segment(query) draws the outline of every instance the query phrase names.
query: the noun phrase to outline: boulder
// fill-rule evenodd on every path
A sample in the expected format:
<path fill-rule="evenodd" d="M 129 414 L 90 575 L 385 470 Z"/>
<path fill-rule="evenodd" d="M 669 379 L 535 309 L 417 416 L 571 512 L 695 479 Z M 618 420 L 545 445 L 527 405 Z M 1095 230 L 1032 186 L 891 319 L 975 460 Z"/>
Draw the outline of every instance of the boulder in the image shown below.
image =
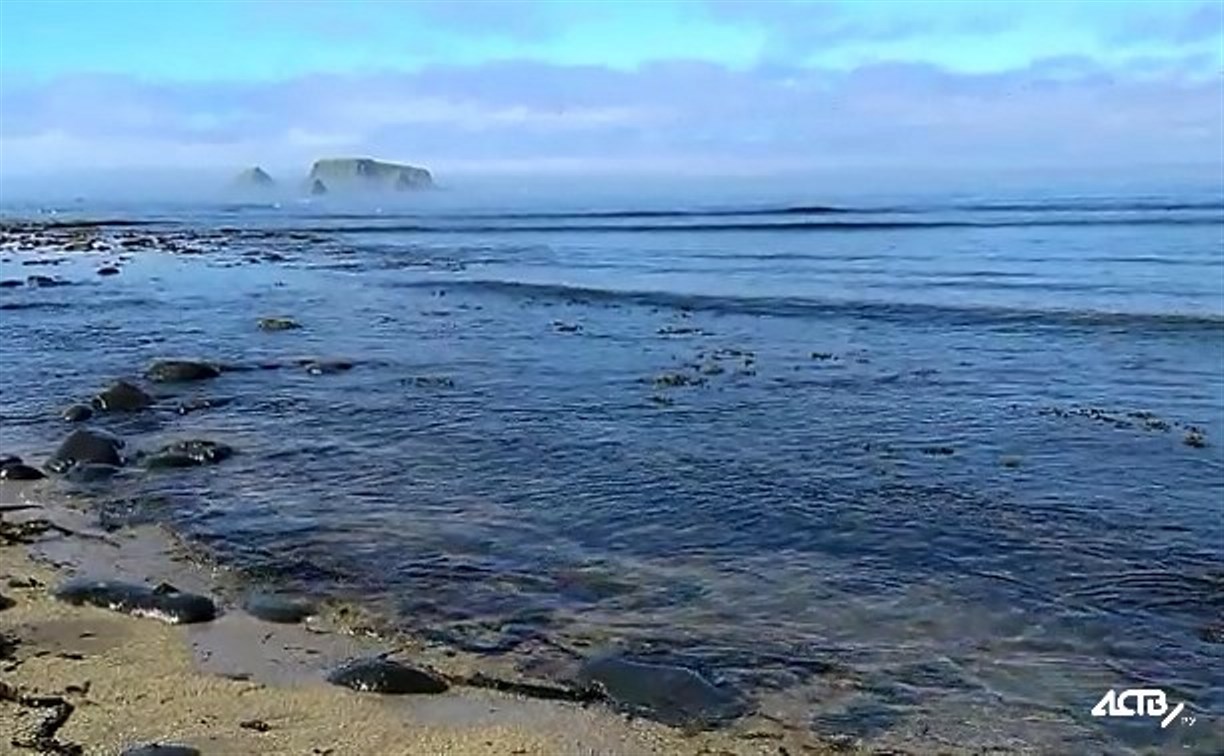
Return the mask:
<path fill-rule="evenodd" d="M 186 360 L 160 360 L 153 363 L 146 372 L 148 379 L 157 382 L 186 382 L 202 380 L 218 377 L 221 373 L 219 368 L 209 363 Z"/>
<path fill-rule="evenodd" d="M 384 658 L 364 658 L 350 661 L 328 675 L 327 680 L 333 684 L 357 691 L 399 695 L 410 694 L 436 694 L 444 692 L 449 688 L 448 684 L 435 674 Z"/>
<path fill-rule="evenodd" d="M 30 481 L 42 479 L 46 477 L 42 472 L 35 468 L 17 461 L 18 462 L 0 465 L 0 480 L 21 481 Z"/>
<path fill-rule="evenodd" d="M 249 594 L 243 604 L 244 611 L 257 618 L 271 623 L 292 624 L 300 622 L 316 613 L 316 606 L 307 600 L 281 594 L 258 591 Z"/>
<path fill-rule="evenodd" d="M 90 419 L 93 415 L 93 409 L 86 405 L 78 404 L 67 407 L 61 414 L 62 419 L 67 422 L 81 422 Z"/>
<path fill-rule="evenodd" d="M 131 412 L 143 410 L 150 406 L 154 401 L 153 397 L 137 386 L 127 381 L 119 380 L 94 397 L 92 401 L 93 406 L 99 410 L 110 412 Z M 66 410 L 64 419 L 69 419 Z"/>
<path fill-rule="evenodd" d="M 74 431 L 64 440 L 45 466 L 49 471 L 63 474 L 75 466 L 92 464 L 120 466 L 124 463 L 120 451 L 124 442 L 106 432 L 85 428 Z"/>
<path fill-rule="evenodd" d="M 181 591 L 164 583 L 152 589 L 142 585 L 120 581 L 104 580 L 72 579 L 63 584 L 54 594 L 57 599 L 73 605 L 89 605 L 142 617 L 150 617 L 172 624 L 187 624 L 211 621 L 217 616 L 217 608 L 210 598 Z"/>
<path fill-rule="evenodd" d="M 393 192 L 410 191 L 433 188 L 433 181 L 429 171 L 420 167 L 365 158 L 331 158 L 316 161 L 312 167 L 309 178 L 311 182 L 325 182 L 326 188 L 332 190 L 389 191 Z"/>
<path fill-rule="evenodd" d="M 741 698 L 733 692 L 714 685 L 697 672 L 683 667 L 633 661 L 614 656 L 588 660 L 579 671 L 579 678 L 583 683 L 600 685 L 611 699 L 622 707 L 672 726 L 712 728 L 741 716 L 748 710 Z"/>

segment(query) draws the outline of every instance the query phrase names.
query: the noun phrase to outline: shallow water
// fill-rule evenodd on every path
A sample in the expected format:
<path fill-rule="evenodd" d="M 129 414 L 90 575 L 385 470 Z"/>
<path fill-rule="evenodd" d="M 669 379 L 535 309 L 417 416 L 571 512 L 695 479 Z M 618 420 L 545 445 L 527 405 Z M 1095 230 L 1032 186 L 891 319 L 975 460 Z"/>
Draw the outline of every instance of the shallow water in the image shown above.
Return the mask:
<path fill-rule="evenodd" d="M 59 266 L 23 266 L 39 253 L 4 251 L 0 279 L 55 274 L 76 286 L 0 289 L 3 447 L 49 453 L 67 430 L 57 411 L 163 356 L 193 356 L 250 368 L 197 385 L 156 387 L 164 398 L 151 413 L 97 420 L 141 449 L 192 436 L 224 441 L 240 452 L 217 467 L 137 473 L 87 488 L 110 522 L 164 521 L 260 579 L 371 601 L 413 631 L 471 650 L 507 655 L 538 674 L 570 674 L 573 652 L 626 648 L 639 658 L 683 663 L 753 695 L 762 710 L 820 734 L 850 733 L 872 743 L 1114 752 L 1177 745 L 1208 753 L 1222 742 L 1219 624 L 1224 612 L 1224 209 L 1219 196 L 998 199 L 720 205 L 585 206 L 578 202 L 465 206 L 460 195 L 382 211 L 330 205 L 68 208 L 54 217 L 153 218 L 158 224 L 110 233 L 183 232 L 195 254 L 134 250 L 119 276 L 98 278 L 93 270 L 115 253 L 54 255 Z M 1108 688 L 1161 687 L 1200 718 L 1196 725 L 1091 718 L 1089 711 Z M 351 359 L 353 370 L 316 377 L 289 363 L 300 356 Z M 192 396 L 232 398 L 231 404 L 179 416 L 175 403 Z M 266 334 L 257 317 L 293 316 L 303 329 Z M 1182 443 L 1190 425 L 1205 432 L 1206 449 Z"/>

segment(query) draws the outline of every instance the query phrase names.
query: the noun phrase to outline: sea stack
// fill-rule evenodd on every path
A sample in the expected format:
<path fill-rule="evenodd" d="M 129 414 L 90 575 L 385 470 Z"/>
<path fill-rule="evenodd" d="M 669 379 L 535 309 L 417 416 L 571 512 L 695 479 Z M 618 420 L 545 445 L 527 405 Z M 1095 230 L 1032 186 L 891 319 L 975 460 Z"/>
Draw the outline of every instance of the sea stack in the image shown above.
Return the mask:
<path fill-rule="evenodd" d="M 232 186 L 237 189 L 247 190 L 256 189 L 270 189 L 276 187 L 276 182 L 268 173 L 258 166 L 254 166 L 244 170 L 235 177 L 232 182 Z"/>
<path fill-rule="evenodd" d="M 432 176 L 429 171 L 423 168 L 403 164 L 380 161 L 368 158 L 330 158 L 316 161 L 312 167 L 309 178 L 313 186 L 322 182 L 328 191 L 356 190 L 365 191 L 390 191 L 397 192 L 433 188 Z"/>

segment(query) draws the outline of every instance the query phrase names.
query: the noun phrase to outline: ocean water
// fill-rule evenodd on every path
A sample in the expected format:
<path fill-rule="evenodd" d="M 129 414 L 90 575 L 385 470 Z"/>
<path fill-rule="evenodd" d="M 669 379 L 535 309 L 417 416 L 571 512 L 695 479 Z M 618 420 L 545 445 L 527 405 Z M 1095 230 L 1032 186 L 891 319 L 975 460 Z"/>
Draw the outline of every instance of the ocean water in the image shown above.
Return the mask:
<path fill-rule="evenodd" d="M 607 200 L 568 196 L 473 199 L 456 190 L 384 208 L 330 203 L 8 206 L 4 217 L 59 222 L 108 219 L 140 224 L 103 227 L 102 237 L 173 236 L 176 249 L 130 248 L 119 276 L 99 278 L 94 269 L 121 251 L 3 250 L 0 279 L 54 274 L 73 286 L 0 288 L 0 428 L 4 448 L 48 455 L 68 430 L 57 411 L 162 357 L 197 357 L 230 366 L 218 380 L 157 388 L 162 399 L 151 412 L 95 420 L 139 449 L 186 437 L 225 441 L 240 452 L 220 466 L 155 474 L 135 470 L 81 491 L 109 522 L 162 521 L 254 579 L 367 602 L 406 630 L 469 651 L 510 660 L 532 674 L 567 676 L 577 656 L 618 649 L 638 658 L 685 665 L 752 698 L 758 708 L 789 728 L 923 750 L 990 747 L 1065 752 L 1214 751 L 1224 740 L 1224 199 L 1219 192 L 1113 196 L 775 198 Z M 1089 711 L 1109 688 L 1163 688 L 1196 722 L 1093 718 Z M 306 357 L 351 361 L 351 370 L 313 376 L 293 362 Z M 261 332 L 256 318 L 279 315 L 300 321 L 299 331 Z M 181 416 L 174 406 L 198 396 L 230 403 Z"/>

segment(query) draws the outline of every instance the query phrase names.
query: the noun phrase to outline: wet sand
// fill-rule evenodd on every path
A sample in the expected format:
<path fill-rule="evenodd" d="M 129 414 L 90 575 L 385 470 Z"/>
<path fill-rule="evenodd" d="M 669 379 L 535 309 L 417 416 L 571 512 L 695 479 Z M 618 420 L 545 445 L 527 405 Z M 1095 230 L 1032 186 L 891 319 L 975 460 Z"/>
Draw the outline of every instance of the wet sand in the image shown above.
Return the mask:
<path fill-rule="evenodd" d="M 172 625 L 97 608 L 70 606 L 52 597 L 52 589 L 70 574 L 139 579 L 174 579 L 186 589 L 198 590 L 207 577 L 171 557 L 172 543 L 153 529 L 96 537 L 82 528 L 86 516 L 58 508 L 7 514 L 9 522 L 45 517 L 85 536 L 46 535 L 33 544 L 0 546 L 0 590 L 13 604 L 0 612 L 0 631 L 7 641 L 0 667 L 0 727 L 5 747 L 21 752 L 114 754 L 135 745 L 153 742 L 187 744 L 206 754 L 497 754 L 812 753 L 809 747 L 790 751 L 779 737 L 757 738 L 727 733 L 684 733 L 647 720 L 626 718 L 602 706 L 536 700 L 458 686 L 441 695 L 393 696 L 351 692 L 325 683 L 322 671 L 343 659 L 387 651 L 411 661 L 403 649 L 389 648 L 381 641 L 294 625 L 267 624 L 228 605 L 216 621 L 195 625 Z M 20 705 L 16 696 L 66 702 L 72 708 L 60 727 L 49 729 L 44 722 L 67 707 Z M 0 499 L 9 504 L 31 500 L 23 485 L 0 483 Z"/>

